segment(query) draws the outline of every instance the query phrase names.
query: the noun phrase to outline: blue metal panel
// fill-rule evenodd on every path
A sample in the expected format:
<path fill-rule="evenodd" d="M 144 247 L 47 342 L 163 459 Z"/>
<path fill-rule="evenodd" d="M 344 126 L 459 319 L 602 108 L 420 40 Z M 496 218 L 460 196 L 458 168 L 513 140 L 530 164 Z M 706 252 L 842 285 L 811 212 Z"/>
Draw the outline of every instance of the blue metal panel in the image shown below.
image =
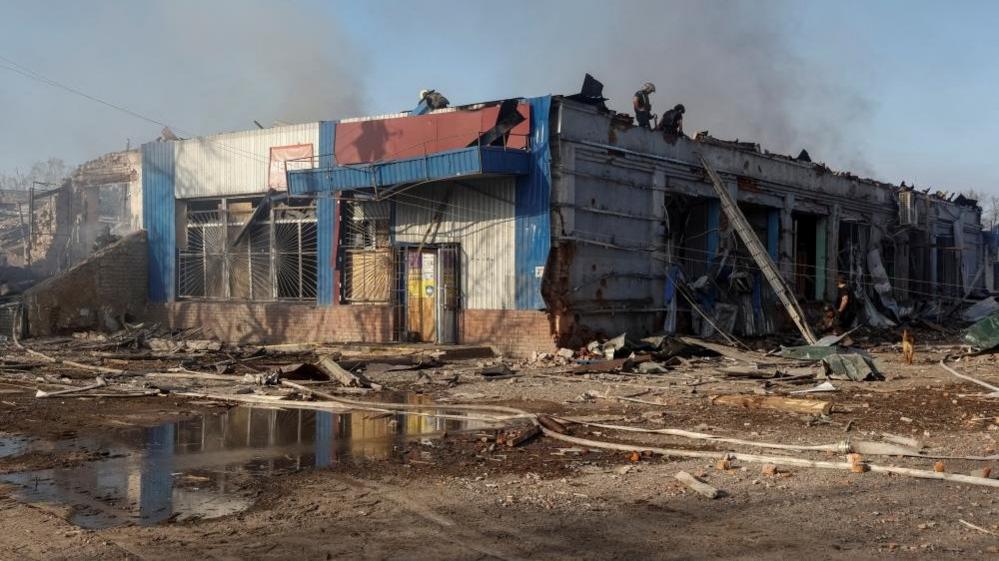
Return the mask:
<path fill-rule="evenodd" d="M 317 305 L 322 306 L 329 306 L 333 304 L 334 298 L 334 280 L 336 273 L 334 260 L 333 235 L 337 201 L 331 193 L 323 193 L 318 196 L 317 207 L 317 233 L 318 239 L 317 258 L 318 262 L 317 287 Z"/>
<path fill-rule="evenodd" d="M 775 262 L 779 261 L 780 209 L 772 208 L 768 209 L 767 236 L 767 250 L 771 257 Z M 757 326 L 761 333 L 764 328 L 763 315 L 762 287 L 763 283 L 762 274 L 758 271 L 753 273 L 753 283 L 752 290 L 753 306 L 757 321 Z"/>
<path fill-rule="evenodd" d="M 336 274 L 333 254 L 334 220 L 337 202 L 330 193 L 324 193 L 318 198 L 317 206 L 317 306 L 330 306 L 333 302 L 334 279 Z M 328 168 L 333 166 L 333 155 L 335 143 L 335 122 L 323 121 L 320 125 L 319 147 L 318 145 L 320 168 Z"/>
<path fill-rule="evenodd" d="M 717 198 L 708 200 L 707 217 L 706 248 L 709 264 L 713 262 L 719 249 L 720 231 L 720 202 Z"/>
<path fill-rule="evenodd" d="M 336 166 L 288 172 L 289 193 L 303 195 L 363 188 L 382 187 L 421 181 L 440 180 L 483 174 L 528 174 L 531 166 L 531 156 L 527 151 L 506 149 L 499 147 L 471 147 L 432 154 L 425 157 L 404 159 L 380 163 L 345 167 Z"/>
<path fill-rule="evenodd" d="M 781 209 L 772 208 L 768 210 L 767 239 L 767 248 L 771 257 L 775 262 L 779 261 L 779 247 L 780 225 L 780 219 Z"/>
<path fill-rule="evenodd" d="M 541 279 L 536 273 L 539 267 L 545 267 L 551 243 L 550 220 L 550 202 L 551 188 L 549 127 L 551 96 L 528 99 L 531 109 L 531 145 L 529 174 L 517 178 L 515 197 L 515 257 L 516 309 L 544 309 L 544 303 L 541 292 Z"/>
<path fill-rule="evenodd" d="M 426 114 L 430 112 L 431 110 L 426 100 L 421 100 L 414 110 L 411 113 L 411 115 L 417 116 Z"/>
<path fill-rule="evenodd" d="M 169 302 L 175 299 L 176 236 L 174 187 L 175 183 L 175 159 L 174 144 L 169 142 L 155 142 L 142 145 L 143 220 L 147 231 L 148 271 L 148 294 L 150 302 Z"/>

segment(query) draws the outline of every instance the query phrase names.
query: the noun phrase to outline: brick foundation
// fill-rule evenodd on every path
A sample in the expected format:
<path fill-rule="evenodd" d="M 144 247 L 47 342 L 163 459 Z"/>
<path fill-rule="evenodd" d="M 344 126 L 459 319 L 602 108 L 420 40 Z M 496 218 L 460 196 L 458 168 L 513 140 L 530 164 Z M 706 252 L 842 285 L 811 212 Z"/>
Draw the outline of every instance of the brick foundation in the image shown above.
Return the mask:
<path fill-rule="evenodd" d="M 147 319 L 175 329 L 203 327 L 205 335 L 227 342 L 245 344 L 302 342 L 341 343 L 361 342 L 376 343 L 393 341 L 392 307 L 385 305 L 344 305 L 321 308 L 311 304 L 282 302 L 272 303 L 182 301 L 166 304 L 150 304 Z M 459 343 L 469 345 L 487 345 L 506 355 L 522 357 L 530 356 L 534 351 L 555 351 L 547 313 L 538 311 L 502 310 L 464 310 L 461 314 Z"/>
<path fill-rule="evenodd" d="M 307 342 L 328 343 L 367 342 L 388 342 L 392 339 L 391 307 L 380 305 L 360 305 L 321 307 L 305 303 L 275 302 L 268 303 L 250 302 L 225 302 L 182 301 L 165 304 L 150 304 L 148 318 L 175 329 L 204 327 L 204 334 L 229 343 L 250 344 Z"/>
<path fill-rule="evenodd" d="M 546 312 L 531 310 L 462 310 L 460 342 L 464 344 L 489 345 L 505 355 L 520 357 L 527 357 L 536 351 L 552 352 L 557 350 L 552 338 L 549 320 Z"/>
<path fill-rule="evenodd" d="M 141 316 L 145 307 L 147 287 L 147 252 L 145 232 L 138 232 L 127 236 L 66 271 L 44 281 L 25 292 L 23 299 L 29 334 L 33 336 L 47 336 L 65 332 L 93 329 L 119 330 L 122 318 L 132 321 Z"/>

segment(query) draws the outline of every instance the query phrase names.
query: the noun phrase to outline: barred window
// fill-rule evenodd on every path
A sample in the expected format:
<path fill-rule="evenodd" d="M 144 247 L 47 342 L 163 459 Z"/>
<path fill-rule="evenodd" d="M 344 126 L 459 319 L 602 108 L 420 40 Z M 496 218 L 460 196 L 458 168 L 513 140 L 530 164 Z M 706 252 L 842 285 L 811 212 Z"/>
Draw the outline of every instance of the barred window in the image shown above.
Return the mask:
<path fill-rule="evenodd" d="M 317 232 L 315 207 L 307 200 L 286 199 L 277 203 L 263 198 L 187 201 L 178 246 L 177 292 L 179 297 L 237 300 L 315 299 L 317 284 Z"/>
<path fill-rule="evenodd" d="M 390 301 L 392 287 L 393 255 L 390 245 L 390 207 L 388 202 L 360 201 L 343 201 L 343 211 L 341 225 L 343 236 L 344 265 L 343 278 L 343 299 L 350 303 L 384 303 Z"/>

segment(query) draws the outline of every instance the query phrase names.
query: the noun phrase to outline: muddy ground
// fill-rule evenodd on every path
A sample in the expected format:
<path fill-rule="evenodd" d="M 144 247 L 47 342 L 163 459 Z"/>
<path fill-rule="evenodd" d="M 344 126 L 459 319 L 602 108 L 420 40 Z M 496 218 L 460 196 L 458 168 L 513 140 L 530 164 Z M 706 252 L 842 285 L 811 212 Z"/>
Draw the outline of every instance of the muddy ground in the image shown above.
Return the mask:
<path fill-rule="evenodd" d="M 353 446 L 321 469 L 310 468 L 294 450 L 282 454 L 292 467 L 267 474 L 235 472 L 226 484 L 253 503 L 245 510 L 215 518 L 165 519 L 150 525 L 137 521 L 92 530 L 72 524 L 74 501 L 26 501 L 18 484 L 0 487 L 0 559 L 628 559 L 999 559 L 999 488 L 882 474 L 779 466 L 777 473 L 763 474 L 761 464 L 736 461 L 720 470 L 714 459 L 680 459 L 625 452 L 591 450 L 542 436 L 515 448 L 494 442 L 495 429 L 465 428 L 392 439 L 385 447 Z M 499 404 L 591 422 L 652 428 L 680 428 L 742 439 L 790 444 L 828 444 L 850 439 L 880 440 L 883 432 L 913 438 L 937 455 L 994 456 L 999 448 L 999 406 L 977 386 L 956 380 L 936 364 L 952 347 L 921 348 L 914 365 L 904 365 L 892 345 L 872 345 L 871 352 L 888 379 L 882 382 L 834 382 L 840 391 L 813 397 L 833 401 L 832 413 L 819 417 L 769 410 L 735 408 L 712 404 L 708 396 L 727 393 L 785 392 L 814 385 L 723 378 L 717 371 L 732 362 L 722 358 L 695 360 L 663 375 L 571 374 L 553 364 L 513 364 L 517 377 L 487 382 L 476 372 L 494 360 L 469 359 L 422 370 L 368 369 L 371 380 L 439 402 Z M 221 400 L 168 395 L 130 398 L 34 398 L 38 384 L 93 376 L 59 364 L 33 368 L 29 377 L 6 374 L 0 386 L 0 425 L 8 451 L 0 446 L 0 477 L 129 461 L 148 451 L 118 446 L 150 428 L 188 419 L 213 418 L 233 409 Z M 720 451 L 735 449 L 719 443 L 575 425 L 573 436 L 634 444 L 636 452 L 650 446 Z M 962 372 L 999 384 L 995 356 L 983 355 L 954 363 Z M 725 493 L 714 501 L 692 492 L 673 477 L 683 469 Z M 965 474 L 988 466 L 999 475 L 998 461 L 941 459 L 947 472 Z M 739 446 L 741 452 L 843 461 L 835 452 L 790 452 Z M 873 463 L 933 470 L 935 458 L 867 457 Z M 201 472 L 175 467 L 173 488 L 197 487 Z M 17 453 L 17 442 L 34 442 Z"/>

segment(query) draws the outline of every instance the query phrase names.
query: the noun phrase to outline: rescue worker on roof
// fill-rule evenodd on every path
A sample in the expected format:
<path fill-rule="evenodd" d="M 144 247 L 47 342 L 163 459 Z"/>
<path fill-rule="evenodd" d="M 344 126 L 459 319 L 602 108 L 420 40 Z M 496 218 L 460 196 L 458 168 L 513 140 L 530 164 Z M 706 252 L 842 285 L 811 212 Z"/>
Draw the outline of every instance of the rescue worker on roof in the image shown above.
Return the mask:
<path fill-rule="evenodd" d="M 681 104 L 677 104 L 674 108 L 664 113 L 658 127 L 664 134 L 676 136 L 683 135 L 683 128 L 682 124 L 685 107 Z"/>
<path fill-rule="evenodd" d="M 420 101 L 425 102 L 430 110 L 434 110 L 446 108 L 449 104 L 449 100 L 438 92 L 431 89 L 425 89 L 420 91 Z"/>
<path fill-rule="evenodd" d="M 656 92 L 655 85 L 650 82 L 646 82 L 641 89 L 636 92 L 633 99 L 633 104 L 636 116 L 638 126 L 652 129 L 651 123 L 653 116 L 651 112 L 651 102 L 649 94 Z"/>

